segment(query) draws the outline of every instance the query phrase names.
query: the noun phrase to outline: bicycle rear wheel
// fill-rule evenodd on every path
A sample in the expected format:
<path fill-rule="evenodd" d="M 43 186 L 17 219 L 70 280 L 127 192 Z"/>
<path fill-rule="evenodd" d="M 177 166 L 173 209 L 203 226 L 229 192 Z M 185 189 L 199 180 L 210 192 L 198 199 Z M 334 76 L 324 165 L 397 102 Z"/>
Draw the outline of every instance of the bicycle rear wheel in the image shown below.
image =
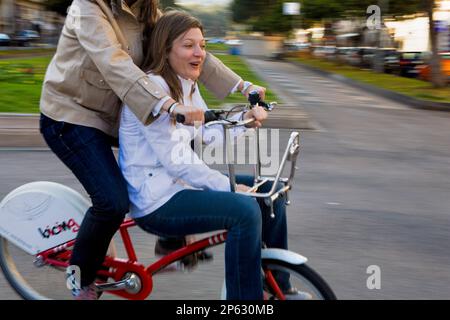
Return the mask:
<path fill-rule="evenodd" d="M 47 265 L 39 266 L 35 263 L 36 257 L 24 251 L 3 237 L 0 237 L 0 266 L 7 280 L 15 291 L 24 299 L 29 300 L 40 300 L 55 299 L 57 300 L 72 299 L 71 291 L 66 287 L 65 272 L 65 268 L 57 268 Z"/>
<path fill-rule="evenodd" d="M 272 259 L 262 259 L 262 266 L 264 271 L 270 270 L 274 277 L 277 273 L 282 272 L 288 273 L 291 286 L 302 292 L 309 294 L 313 300 L 336 300 L 336 296 L 330 287 L 320 275 L 308 266 L 304 264 L 297 265 L 286 262 L 282 260 Z M 278 299 L 275 294 L 275 293 L 267 279 L 265 277 L 264 284 L 264 290 L 265 298 L 272 300 Z"/>

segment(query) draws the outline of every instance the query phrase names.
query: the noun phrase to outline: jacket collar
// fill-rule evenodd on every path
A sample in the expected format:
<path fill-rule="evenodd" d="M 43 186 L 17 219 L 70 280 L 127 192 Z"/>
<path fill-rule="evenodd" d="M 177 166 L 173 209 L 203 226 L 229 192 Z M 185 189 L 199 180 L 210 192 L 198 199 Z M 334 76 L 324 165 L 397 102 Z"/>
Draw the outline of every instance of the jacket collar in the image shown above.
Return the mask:
<path fill-rule="evenodd" d="M 118 1 L 120 4 L 121 10 L 130 14 L 136 18 L 137 19 L 140 13 L 143 0 L 137 0 L 130 8 L 125 1 L 126 0 L 111 0 L 114 1 Z"/>
<path fill-rule="evenodd" d="M 124 0 L 110 0 L 110 2 L 111 8 L 115 17 L 116 17 L 125 12 L 136 18 L 137 20 L 140 13 L 143 0 L 137 0 L 130 8 Z"/>

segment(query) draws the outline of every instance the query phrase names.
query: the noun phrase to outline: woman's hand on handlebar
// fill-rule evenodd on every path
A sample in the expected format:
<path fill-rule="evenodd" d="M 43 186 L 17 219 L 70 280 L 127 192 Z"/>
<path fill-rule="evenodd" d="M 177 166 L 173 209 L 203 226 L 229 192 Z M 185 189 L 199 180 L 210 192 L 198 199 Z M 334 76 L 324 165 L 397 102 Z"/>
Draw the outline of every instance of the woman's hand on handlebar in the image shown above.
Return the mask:
<path fill-rule="evenodd" d="M 256 120 L 247 125 L 253 128 L 262 126 L 262 122 L 267 119 L 267 112 L 264 108 L 259 106 L 255 106 L 244 114 L 244 119 L 249 119 L 253 118 Z"/>
<path fill-rule="evenodd" d="M 191 106 L 187 106 L 179 104 L 177 105 L 176 105 L 172 113 L 172 116 L 175 117 L 178 115 L 183 115 L 184 119 L 183 124 L 186 125 L 194 125 L 195 122 L 199 122 L 202 124 L 205 122 L 204 111 L 203 109 Z"/>

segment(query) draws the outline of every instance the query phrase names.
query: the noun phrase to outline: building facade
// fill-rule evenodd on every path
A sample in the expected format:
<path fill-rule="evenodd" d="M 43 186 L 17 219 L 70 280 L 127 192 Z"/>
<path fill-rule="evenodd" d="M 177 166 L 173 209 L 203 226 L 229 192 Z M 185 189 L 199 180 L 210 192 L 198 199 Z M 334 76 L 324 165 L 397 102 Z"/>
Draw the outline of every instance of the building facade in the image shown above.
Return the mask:
<path fill-rule="evenodd" d="M 5 33 L 11 35 L 17 34 L 20 30 L 34 30 L 40 33 L 43 38 L 50 37 L 48 38 L 54 37 L 58 34 L 64 18 L 53 12 L 46 11 L 44 4 L 45 0 L 0 0 L 0 33 Z"/>

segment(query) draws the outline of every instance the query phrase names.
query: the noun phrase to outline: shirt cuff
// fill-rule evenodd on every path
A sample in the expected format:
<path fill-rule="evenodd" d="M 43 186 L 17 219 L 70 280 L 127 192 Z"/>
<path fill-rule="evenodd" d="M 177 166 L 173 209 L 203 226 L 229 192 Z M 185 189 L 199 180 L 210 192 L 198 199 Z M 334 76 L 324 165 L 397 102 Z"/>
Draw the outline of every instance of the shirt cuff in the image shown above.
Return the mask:
<path fill-rule="evenodd" d="M 233 88 L 231 91 L 231 94 L 233 94 L 238 91 L 238 87 L 241 81 L 243 81 L 241 78 Z"/>
<path fill-rule="evenodd" d="M 159 112 L 161 111 L 161 109 L 165 102 L 167 102 L 170 98 L 171 97 L 167 96 L 163 98 L 162 98 L 154 108 L 152 111 L 152 113 L 154 117 L 158 116 Z"/>

